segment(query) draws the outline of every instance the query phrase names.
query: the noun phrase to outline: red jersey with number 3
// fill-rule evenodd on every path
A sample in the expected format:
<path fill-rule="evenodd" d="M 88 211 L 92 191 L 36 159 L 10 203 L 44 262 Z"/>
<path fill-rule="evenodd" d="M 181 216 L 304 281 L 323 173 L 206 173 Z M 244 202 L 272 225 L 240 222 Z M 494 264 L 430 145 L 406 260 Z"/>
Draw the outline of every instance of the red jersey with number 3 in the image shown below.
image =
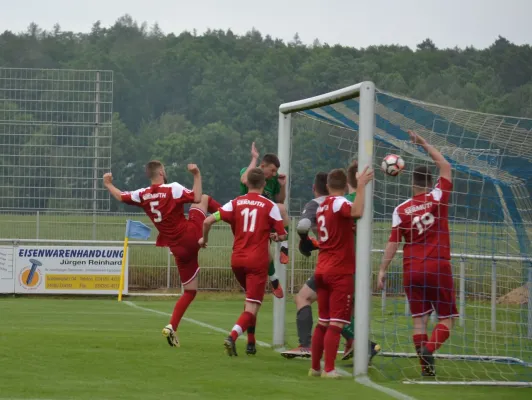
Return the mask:
<path fill-rule="evenodd" d="M 248 193 L 229 202 L 219 209 L 220 215 L 223 221 L 227 222 L 231 225 L 234 236 L 234 240 L 232 258 L 231 262 L 233 267 L 263 268 L 268 269 L 269 245 L 270 233 L 272 229 L 279 235 L 287 235 L 280 212 L 279 208 L 276 204 L 260 194 L 252 193 Z"/>
<path fill-rule="evenodd" d="M 169 184 L 153 185 L 149 187 L 140 189 L 130 192 L 121 192 L 122 201 L 127 204 L 141 207 L 151 220 L 159 232 L 155 246 L 169 247 L 178 243 L 180 235 L 185 231 L 185 224 L 188 222 L 184 214 L 184 204 L 194 202 L 194 192 L 175 182 Z"/>
<path fill-rule="evenodd" d="M 354 219 L 351 215 L 351 209 L 352 203 L 343 196 L 328 196 L 318 208 L 316 215 L 317 228 L 320 246 L 319 249 L 317 266 L 315 274 L 346 275 L 355 273 L 355 261 L 354 234 L 353 229 Z"/>
<path fill-rule="evenodd" d="M 452 188 L 452 182 L 444 178 L 440 177 L 434 189 L 430 192 L 417 195 L 396 207 L 393 214 L 392 230 L 389 241 L 400 243 L 404 237 L 405 244 L 403 250 L 403 265 L 405 269 L 421 267 L 422 268 L 426 265 L 430 265 L 432 261 L 443 260 L 450 260 L 450 240 L 448 222 L 448 205 Z"/>

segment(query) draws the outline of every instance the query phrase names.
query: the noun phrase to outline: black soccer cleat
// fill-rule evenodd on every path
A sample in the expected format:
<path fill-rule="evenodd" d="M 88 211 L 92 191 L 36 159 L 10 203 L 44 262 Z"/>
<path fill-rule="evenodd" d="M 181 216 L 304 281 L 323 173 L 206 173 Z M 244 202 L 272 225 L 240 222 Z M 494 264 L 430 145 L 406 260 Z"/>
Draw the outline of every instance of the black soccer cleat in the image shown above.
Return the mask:
<path fill-rule="evenodd" d="M 433 353 L 429 351 L 426 347 L 422 346 L 420 350 L 419 354 L 422 364 L 422 376 L 427 377 L 436 377 L 435 368 L 435 359 Z"/>
<path fill-rule="evenodd" d="M 236 348 L 236 344 L 233 340 L 231 336 L 229 336 L 225 339 L 224 343 L 224 347 L 227 355 L 231 357 L 233 356 L 237 356 Z"/>
<path fill-rule="evenodd" d="M 246 354 L 249 355 L 255 355 L 257 352 L 256 348 L 256 344 L 254 343 L 249 343 L 248 341 L 246 349 Z"/>

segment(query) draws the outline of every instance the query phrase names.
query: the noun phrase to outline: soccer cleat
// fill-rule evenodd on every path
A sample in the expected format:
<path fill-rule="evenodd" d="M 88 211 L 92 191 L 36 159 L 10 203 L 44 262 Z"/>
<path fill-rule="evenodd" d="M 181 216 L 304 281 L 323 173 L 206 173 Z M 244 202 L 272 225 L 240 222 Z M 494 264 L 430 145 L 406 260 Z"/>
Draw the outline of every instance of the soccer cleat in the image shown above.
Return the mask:
<path fill-rule="evenodd" d="M 288 359 L 299 357 L 304 358 L 310 358 L 311 356 L 311 349 L 306 347 L 300 346 L 294 349 L 282 352 L 281 353 L 282 356 Z"/>
<path fill-rule="evenodd" d="M 337 379 L 341 377 L 341 375 L 335 370 L 334 370 L 327 372 L 323 371 L 321 375 L 322 378 Z"/>
<path fill-rule="evenodd" d="M 352 358 L 354 354 L 354 339 L 348 339 L 350 340 L 346 340 L 346 342 L 342 359 L 343 361 L 348 360 Z"/>
<path fill-rule="evenodd" d="M 436 376 L 435 369 L 435 361 L 433 353 L 429 351 L 426 347 L 422 346 L 420 350 L 419 354 L 422 365 L 422 376 L 428 377 L 432 377 Z"/>
<path fill-rule="evenodd" d="M 246 349 L 246 354 L 249 355 L 255 355 L 257 352 L 256 348 L 256 344 L 254 343 L 249 343 L 248 341 Z"/>
<path fill-rule="evenodd" d="M 320 370 L 315 370 L 311 368 L 308 373 L 308 376 L 311 377 L 318 377 L 322 376 L 322 371 Z"/>
<path fill-rule="evenodd" d="M 283 246 L 280 249 L 280 263 L 283 264 L 288 264 L 289 262 L 288 248 Z"/>
<path fill-rule="evenodd" d="M 280 299 L 284 297 L 284 293 L 281 285 L 279 281 L 276 288 L 272 285 L 273 291 L 274 296 Z"/>
<path fill-rule="evenodd" d="M 228 356 L 232 357 L 233 356 L 237 356 L 236 348 L 236 344 L 233 340 L 231 336 L 229 336 L 225 339 L 224 344 L 225 350 Z"/>
<path fill-rule="evenodd" d="M 168 324 L 162 331 L 163 336 L 165 336 L 169 345 L 172 347 L 180 347 L 179 341 L 176 333 L 173 328 L 171 324 Z"/>

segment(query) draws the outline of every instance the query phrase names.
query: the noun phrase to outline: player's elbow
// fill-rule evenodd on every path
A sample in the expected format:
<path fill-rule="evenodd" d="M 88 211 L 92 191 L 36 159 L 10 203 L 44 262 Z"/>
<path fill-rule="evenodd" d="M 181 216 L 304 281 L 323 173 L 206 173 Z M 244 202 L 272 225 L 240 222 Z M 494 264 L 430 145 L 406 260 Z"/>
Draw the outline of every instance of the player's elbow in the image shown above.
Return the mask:
<path fill-rule="evenodd" d="M 242 184 L 246 185 L 247 187 L 247 177 L 244 175 L 243 175 L 240 180 Z"/>
<path fill-rule="evenodd" d="M 362 207 L 361 209 L 356 208 L 352 208 L 351 211 L 351 216 L 356 219 L 358 219 L 362 217 L 363 215 L 363 211 Z"/>
<path fill-rule="evenodd" d="M 447 161 L 445 160 L 439 167 L 440 176 L 450 181 L 452 176 L 452 169 L 451 164 Z"/>

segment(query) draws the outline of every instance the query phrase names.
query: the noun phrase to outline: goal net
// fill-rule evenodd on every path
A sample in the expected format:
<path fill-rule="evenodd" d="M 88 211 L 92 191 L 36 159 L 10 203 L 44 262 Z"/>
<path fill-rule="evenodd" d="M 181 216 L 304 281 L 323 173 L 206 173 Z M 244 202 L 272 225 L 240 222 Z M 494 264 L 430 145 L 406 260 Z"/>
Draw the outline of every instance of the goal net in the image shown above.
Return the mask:
<path fill-rule="evenodd" d="M 530 243 L 532 234 L 532 119 L 484 114 L 427 103 L 378 90 L 373 91 L 372 83 L 363 83 L 328 94 L 280 106 L 279 151 L 282 169 L 289 174 L 289 210 L 296 217 L 305 203 L 313 197 L 312 184 L 315 173 L 346 166 L 354 158 L 359 159 L 359 170 L 370 162 L 375 171 L 375 182 L 366 195 L 371 201 L 357 227 L 357 266 L 355 303 L 356 339 L 354 375 L 369 374 L 372 378 L 424 384 L 479 384 L 528 386 L 532 381 L 532 264 Z M 412 196 L 411 172 L 416 166 L 427 165 L 435 176 L 438 172 L 428 154 L 408 141 L 408 129 L 415 130 L 442 152 L 453 168 L 453 189 L 449 209 L 453 276 L 459 314 L 449 339 L 436 353 L 436 377 L 422 378 L 420 365 L 412 340 L 412 320 L 403 287 L 401 250 L 390 265 L 385 291 L 377 291 L 377 277 L 382 254 L 390 233 L 392 213 L 395 207 Z M 296 292 L 313 272 L 317 255 L 307 258 L 298 254 L 296 245 L 286 277 Z M 282 317 L 275 316 L 274 344 L 281 346 L 294 341 L 293 322 L 295 315 L 283 315 L 287 322 L 286 329 Z M 391 153 L 398 154 L 406 161 L 406 169 L 397 177 L 386 176 L 379 168 L 383 157 Z M 367 369 L 367 338 L 381 344 L 382 350 Z M 285 313 L 283 301 L 276 301 L 275 312 Z M 433 315 L 428 328 L 429 338 L 438 316 Z"/>

